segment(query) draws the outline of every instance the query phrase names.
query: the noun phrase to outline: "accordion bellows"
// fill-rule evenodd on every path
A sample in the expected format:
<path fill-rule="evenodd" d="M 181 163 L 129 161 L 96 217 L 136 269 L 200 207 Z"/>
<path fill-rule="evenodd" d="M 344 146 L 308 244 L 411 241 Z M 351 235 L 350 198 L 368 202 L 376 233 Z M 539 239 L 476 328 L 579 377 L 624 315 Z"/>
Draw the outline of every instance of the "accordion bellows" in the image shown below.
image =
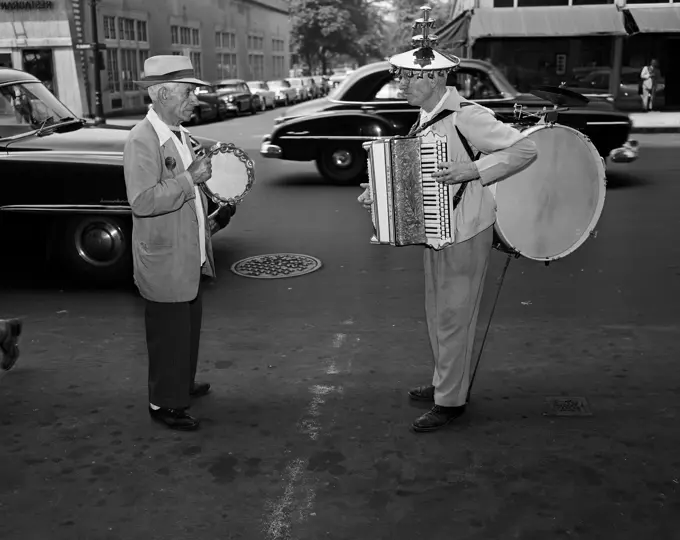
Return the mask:
<path fill-rule="evenodd" d="M 387 138 L 374 140 L 363 144 L 368 153 L 368 171 L 373 202 L 372 217 L 375 231 L 371 243 L 398 246 L 422 244 L 438 248 L 452 241 L 451 227 L 450 186 L 439 183 L 430 176 L 437 170 L 437 163 L 448 160 L 447 137 L 430 132 L 424 136 Z"/>

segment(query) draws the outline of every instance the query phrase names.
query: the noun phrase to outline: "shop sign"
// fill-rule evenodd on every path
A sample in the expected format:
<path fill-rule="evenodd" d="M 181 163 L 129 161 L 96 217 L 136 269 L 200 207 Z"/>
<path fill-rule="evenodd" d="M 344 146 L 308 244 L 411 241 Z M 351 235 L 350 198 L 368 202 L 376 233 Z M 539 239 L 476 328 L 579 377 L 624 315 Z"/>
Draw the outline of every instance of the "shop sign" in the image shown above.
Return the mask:
<path fill-rule="evenodd" d="M 50 10 L 54 8 L 54 2 L 50 0 L 14 0 L 12 1 L 0 1 L 0 10 L 5 11 L 29 11 Z"/>

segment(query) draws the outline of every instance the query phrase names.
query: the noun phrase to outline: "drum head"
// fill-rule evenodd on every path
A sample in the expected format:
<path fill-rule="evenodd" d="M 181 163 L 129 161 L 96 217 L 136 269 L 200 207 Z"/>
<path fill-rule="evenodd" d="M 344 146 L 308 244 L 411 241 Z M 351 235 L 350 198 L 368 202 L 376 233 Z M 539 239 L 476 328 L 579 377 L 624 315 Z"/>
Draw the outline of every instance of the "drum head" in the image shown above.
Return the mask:
<path fill-rule="evenodd" d="M 213 153 L 211 158 L 212 168 L 212 177 L 204 184 L 215 202 L 224 204 L 231 201 L 239 203 L 247 192 L 251 189 L 254 178 L 253 169 L 253 163 L 243 151 L 231 145 L 221 145 L 217 151 Z"/>
<path fill-rule="evenodd" d="M 496 184 L 497 220 L 496 229 L 503 242 L 523 256 L 534 260 L 549 261 L 562 258 L 576 250 L 587 238 L 596 225 L 603 209 L 606 186 L 604 163 L 597 150 L 587 137 L 572 128 L 558 125 L 540 125 L 524 129 L 523 133 L 536 144 L 538 151 L 537 159 L 530 166 L 516 174 Z"/>

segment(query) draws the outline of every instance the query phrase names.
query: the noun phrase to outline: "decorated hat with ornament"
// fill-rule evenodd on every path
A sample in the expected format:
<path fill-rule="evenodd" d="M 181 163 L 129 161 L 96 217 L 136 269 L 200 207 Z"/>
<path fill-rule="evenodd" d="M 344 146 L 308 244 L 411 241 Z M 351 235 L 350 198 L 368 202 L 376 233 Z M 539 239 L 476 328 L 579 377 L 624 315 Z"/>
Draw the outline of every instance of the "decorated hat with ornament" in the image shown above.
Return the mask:
<path fill-rule="evenodd" d="M 423 17 L 418 19 L 412 24 L 417 33 L 412 38 L 412 43 L 416 48 L 389 58 L 389 62 L 392 66 L 391 72 L 398 76 L 415 77 L 422 78 L 426 72 L 429 78 L 434 78 L 434 75 L 445 76 L 460 64 L 460 59 L 452 55 L 439 51 L 434 48 L 437 43 L 438 36 L 431 32 L 434 28 L 435 20 L 429 18 L 431 7 L 426 5 L 420 8 L 423 13 Z"/>

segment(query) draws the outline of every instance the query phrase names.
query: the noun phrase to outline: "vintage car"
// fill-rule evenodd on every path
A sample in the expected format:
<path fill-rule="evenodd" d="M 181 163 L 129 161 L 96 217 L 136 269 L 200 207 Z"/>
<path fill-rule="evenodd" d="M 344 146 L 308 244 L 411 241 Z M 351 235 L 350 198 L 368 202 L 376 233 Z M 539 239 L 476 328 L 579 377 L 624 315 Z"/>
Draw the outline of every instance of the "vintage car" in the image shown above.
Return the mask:
<path fill-rule="evenodd" d="M 127 199 L 123 168 L 123 150 L 130 128 L 89 124 L 78 118 L 36 78 L 22 71 L 0 67 L 0 229 L 5 239 L 14 238 L 22 245 L 30 245 L 30 252 L 44 253 L 50 262 L 56 262 L 77 280 L 102 283 L 131 279 L 131 210 Z M 195 149 L 212 145 L 217 141 L 191 138 Z M 3 264 L 10 253 L 3 242 Z M 217 207 L 211 202 L 207 212 L 212 213 Z"/>
<path fill-rule="evenodd" d="M 264 111 L 268 108 L 274 109 L 276 106 L 276 95 L 274 91 L 269 88 L 266 82 L 262 81 L 248 81 L 247 84 L 253 94 L 257 94 L 260 98 L 261 104 L 261 110 Z"/>
<path fill-rule="evenodd" d="M 388 62 L 384 61 L 364 66 L 353 72 L 326 97 L 288 108 L 282 117 L 276 119 L 272 133 L 264 136 L 260 153 L 265 157 L 297 161 L 315 161 L 319 172 L 328 180 L 334 182 L 355 182 L 365 171 L 366 155 L 361 143 L 378 137 L 405 135 L 416 120 L 418 109 L 408 104 L 400 95 Z M 473 100 L 495 111 L 498 118 L 509 123 L 516 122 L 516 107 L 521 107 L 524 113 L 537 113 L 545 108 L 552 109 L 554 103 L 530 94 L 519 94 L 501 72 L 489 63 L 477 60 L 463 59 L 458 69 L 450 74 L 448 84 L 456 86 L 465 98 Z M 625 146 L 632 126 L 628 115 L 617 111 L 607 99 L 594 98 L 584 106 L 559 111 L 558 122 L 579 130 L 589 137 L 605 159 L 614 150 Z"/>
<path fill-rule="evenodd" d="M 220 96 L 225 98 L 229 112 L 237 115 L 244 112 L 248 112 L 254 114 L 261 109 L 261 100 L 259 95 L 253 93 L 244 80 L 236 79 L 219 80 L 211 84 L 213 85 Z"/>
<path fill-rule="evenodd" d="M 210 120 L 223 120 L 228 114 L 228 109 L 227 100 L 217 92 L 215 88 L 211 86 L 202 86 L 195 89 L 195 93 L 200 103 L 196 108 L 192 119 L 192 123 L 201 123 Z"/>
<path fill-rule="evenodd" d="M 287 80 L 271 80 L 266 82 L 268 86 L 275 94 L 276 104 L 281 105 L 288 106 L 292 103 L 298 102 L 297 94 L 297 90 L 291 86 Z"/>

